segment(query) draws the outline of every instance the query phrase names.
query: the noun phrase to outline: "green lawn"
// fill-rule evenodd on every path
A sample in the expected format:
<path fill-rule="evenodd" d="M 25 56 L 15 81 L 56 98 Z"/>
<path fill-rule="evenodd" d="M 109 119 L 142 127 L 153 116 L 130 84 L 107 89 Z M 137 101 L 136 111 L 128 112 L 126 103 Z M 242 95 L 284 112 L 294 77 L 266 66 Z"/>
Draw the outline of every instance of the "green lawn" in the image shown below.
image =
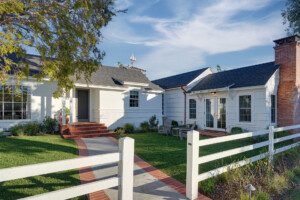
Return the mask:
<path fill-rule="evenodd" d="M 42 136 L 26 136 L 22 137 L 0 138 L 0 168 L 4 168 L 45 162 L 52 161 L 74 158 L 78 157 L 78 150 L 74 141 L 70 140 L 63 140 L 60 136 L 48 135 Z M 64 188 L 80 184 L 78 170 L 73 170 L 71 171 L 63 172 L 34 177 L 33 177 L 0 183 L 0 199 L 5 199 L 5 200 L 21 198 Z M 79 199 L 85 199 L 85 197 L 80 197 Z"/>
<path fill-rule="evenodd" d="M 133 134 L 125 135 L 135 139 L 135 153 L 143 159 L 162 171 L 180 181 L 185 184 L 186 174 L 186 140 L 180 140 L 178 137 L 161 135 L 156 133 L 136 133 L 138 134 Z M 250 157 L 258 154 L 267 151 L 266 147 L 262 148 L 246 152 L 247 153 L 240 154 L 215 161 L 209 162 L 199 166 L 199 173 L 205 172 L 235 161 L 243 159 L 246 157 Z M 222 151 L 244 146 L 248 145 L 253 143 L 253 140 L 250 138 L 246 139 L 228 142 L 202 147 L 200 147 L 200 155 L 202 156 Z M 202 137 L 199 139 L 207 139 L 206 137 Z"/>

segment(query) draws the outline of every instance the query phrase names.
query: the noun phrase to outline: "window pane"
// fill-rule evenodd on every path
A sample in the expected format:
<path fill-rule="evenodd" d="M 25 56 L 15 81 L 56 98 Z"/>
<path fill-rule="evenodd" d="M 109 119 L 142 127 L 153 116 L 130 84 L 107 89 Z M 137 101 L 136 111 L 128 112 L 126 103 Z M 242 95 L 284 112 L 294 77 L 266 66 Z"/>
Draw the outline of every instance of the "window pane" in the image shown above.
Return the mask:
<path fill-rule="evenodd" d="M 249 95 L 245 95 L 247 96 L 240 96 L 239 99 L 239 106 L 240 112 L 239 110 L 240 116 L 240 121 L 249 122 L 251 121 L 251 96 Z"/>
<path fill-rule="evenodd" d="M 12 111 L 12 103 L 4 103 L 4 111 Z"/>
<path fill-rule="evenodd" d="M 12 102 L 12 97 L 14 96 L 10 93 L 4 93 L 4 101 L 7 102 Z"/>
<path fill-rule="evenodd" d="M 12 119 L 12 112 L 11 111 L 9 112 L 4 112 L 4 119 Z"/>
<path fill-rule="evenodd" d="M 13 117 L 13 119 L 22 119 L 22 111 L 15 111 Z"/>
<path fill-rule="evenodd" d="M 130 95 L 129 106 L 132 107 L 138 107 L 139 105 L 139 95 L 138 91 L 130 91 Z"/>
<path fill-rule="evenodd" d="M 21 111 L 22 109 L 22 103 L 15 103 L 13 104 L 14 106 L 14 110 L 17 111 Z"/>
<path fill-rule="evenodd" d="M 189 111 L 190 115 L 188 116 L 192 119 L 195 119 L 196 117 L 196 100 L 192 99 L 190 99 L 189 102 Z"/>
<path fill-rule="evenodd" d="M 271 122 L 274 123 L 275 123 L 276 119 L 276 96 L 275 95 L 271 95 Z"/>

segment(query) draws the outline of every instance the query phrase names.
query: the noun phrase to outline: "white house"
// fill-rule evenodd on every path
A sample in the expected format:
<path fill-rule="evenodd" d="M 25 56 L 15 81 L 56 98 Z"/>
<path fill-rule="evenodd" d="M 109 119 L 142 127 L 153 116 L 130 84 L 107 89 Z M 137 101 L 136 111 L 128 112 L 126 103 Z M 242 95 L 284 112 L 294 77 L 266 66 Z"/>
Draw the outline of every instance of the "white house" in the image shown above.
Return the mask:
<path fill-rule="evenodd" d="M 164 94 L 165 98 L 165 116 L 173 120 L 177 120 L 189 124 L 196 122 L 198 128 L 208 130 L 230 131 L 233 127 L 239 127 L 250 131 L 266 129 L 271 125 L 275 125 L 285 126 L 300 123 L 300 37 L 296 35 L 276 40 L 275 41 L 275 62 L 271 62 L 225 71 L 214 73 L 207 69 L 201 74 L 197 71 L 164 78 L 152 81 L 166 90 Z M 188 86 L 187 82 L 195 83 L 180 93 L 180 82 L 185 79 L 185 74 L 189 74 L 189 77 L 196 77 L 185 82 L 184 86 Z M 181 109 L 186 108 L 185 112 Z M 183 94 L 187 94 L 185 98 Z"/>
<path fill-rule="evenodd" d="M 47 116 L 53 117 L 59 113 L 64 105 L 70 109 L 70 122 L 94 122 L 103 123 L 110 129 L 114 129 L 127 123 L 131 123 L 139 128 L 141 122 L 148 121 L 151 116 L 156 115 L 161 123 L 162 111 L 161 103 L 163 89 L 152 83 L 140 69 L 132 67 L 113 67 L 101 66 L 97 72 L 93 73 L 89 83 L 84 80 L 78 80 L 75 84 L 75 88 L 68 92 L 65 97 L 57 98 L 52 97 L 56 88 L 56 84 L 48 81 L 38 82 L 32 78 L 22 82 L 21 86 L 22 92 L 21 96 L 15 95 L 15 87 L 14 83 L 10 82 L 5 86 L 0 86 L 0 128 L 6 129 L 13 125 L 21 122 L 34 121 L 41 121 Z M 25 58 L 31 63 L 31 74 L 39 73 L 39 56 L 29 55 Z"/>
<path fill-rule="evenodd" d="M 165 90 L 162 98 L 163 115 L 168 117 L 169 119 L 177 121 L 180 124 L 186 124 L 186 109 L 187 93 L 188 89 L 193 87 L 197 83 L 204 77 L 213 72 L 210 68 L 205 68 L 197 70 L 175 75 L 152 81 L 154 84 L 158 85 Z"/>

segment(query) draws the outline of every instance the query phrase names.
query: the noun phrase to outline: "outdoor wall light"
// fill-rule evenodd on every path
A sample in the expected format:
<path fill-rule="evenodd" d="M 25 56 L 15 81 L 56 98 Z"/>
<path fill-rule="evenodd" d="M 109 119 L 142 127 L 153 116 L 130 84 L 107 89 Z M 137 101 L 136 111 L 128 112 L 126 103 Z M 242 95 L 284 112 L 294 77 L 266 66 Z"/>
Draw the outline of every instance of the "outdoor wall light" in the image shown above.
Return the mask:
<path fill-rule="evenodd" d="M 245 186 L 245 189 L 248 191 L 249 195 L 249 200 L 251 200 L 251 193 L 257 190 L 256 189 L 252 184 L 251 184 L 249 184 Z"/>

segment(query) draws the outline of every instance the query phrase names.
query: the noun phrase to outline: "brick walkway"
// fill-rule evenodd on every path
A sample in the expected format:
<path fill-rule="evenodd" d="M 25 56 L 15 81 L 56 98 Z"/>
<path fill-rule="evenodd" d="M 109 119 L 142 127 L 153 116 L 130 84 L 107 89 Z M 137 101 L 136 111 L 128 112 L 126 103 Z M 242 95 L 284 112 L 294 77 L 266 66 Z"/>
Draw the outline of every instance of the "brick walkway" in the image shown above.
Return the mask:
<path fill-rule="evenodd" d="M 91 167 L 87 167 L 79 170 L 79 174 L 80 178 L 82 184 L 94 181 L 96 180 L 96 178 Z M 110 200 L 108 196 L 106 195 L 104 191 L 99 191 L 94 193 L 88 194 L 88 198 L 91 200 Z M 76 141 L 79 151 L 80 158 L 81 157 L 88 156 L 88 152 L 86 144 L 80 139 L 79 139 L 74 140 Z"/>
<path fill-rule="evenodd" d="M 221 131 L 205 130 L 196 130 L 201 134 L 199 135 L 210 137 L 220 137 L 228 135 L 228 133 Z"/>
<path fill-rule="evenodd" d="M 185 196 L 186 190 L 185 185 L 152 166 L 137 156 L 135 156 L 134 199 L 186 199 Z M 113 138 L 105 138 L 98 138 L 77 140 L 78 147 L 82 149 L 81 152 L 83 156 L 96 154 L 103 153 L 107 153 L 112 150 L 117 151 L 117 140 Z M 104 168 L 98 167 L 81 170 L 80 178 L 82 178 L 84 183 L 86 178 L 88 182 L 90 181 L 105 177 L 106 176 L 110 176 L 117 172 L 117 166 L 110 166 L 111 169 Z M 117 199 L 117 188 L 113 189 L 109 189 L 104 191 L 94 193 L 89 195 L 90 199 L 96 200 L 107 199 Z M 208 200 L 211 199 L 201 194 L 200 194 L 198 200 Z M 94 174 L 92 171 L 94 168 Z"/>

